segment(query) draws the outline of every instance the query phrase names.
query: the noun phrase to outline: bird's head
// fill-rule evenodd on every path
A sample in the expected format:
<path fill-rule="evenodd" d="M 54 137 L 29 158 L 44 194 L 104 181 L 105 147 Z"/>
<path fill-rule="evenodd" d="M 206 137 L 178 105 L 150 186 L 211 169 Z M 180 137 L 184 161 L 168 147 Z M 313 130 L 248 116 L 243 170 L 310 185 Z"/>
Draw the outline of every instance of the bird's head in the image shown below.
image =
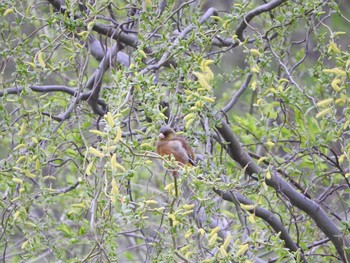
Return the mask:
<path fill-rule="evenodd" d="M 170 127 L 168 126 L 165 126 L 161 127 L 161 128 L 159 132 L 159 140 L 168 140 L 176 136 L 176 135 L 175 131 Z"/>

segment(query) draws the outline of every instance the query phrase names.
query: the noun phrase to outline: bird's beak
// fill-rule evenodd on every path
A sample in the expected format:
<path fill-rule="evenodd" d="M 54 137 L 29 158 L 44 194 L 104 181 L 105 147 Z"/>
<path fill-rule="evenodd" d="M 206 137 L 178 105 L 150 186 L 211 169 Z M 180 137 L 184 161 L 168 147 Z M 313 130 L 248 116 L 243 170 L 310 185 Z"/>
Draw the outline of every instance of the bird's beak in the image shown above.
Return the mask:
<path fill-rule="evenodd" d="M 165 137 L 166 136 L 162 133 L 161 133 L 158 135 L 159 139 L 164 139 Z"/>

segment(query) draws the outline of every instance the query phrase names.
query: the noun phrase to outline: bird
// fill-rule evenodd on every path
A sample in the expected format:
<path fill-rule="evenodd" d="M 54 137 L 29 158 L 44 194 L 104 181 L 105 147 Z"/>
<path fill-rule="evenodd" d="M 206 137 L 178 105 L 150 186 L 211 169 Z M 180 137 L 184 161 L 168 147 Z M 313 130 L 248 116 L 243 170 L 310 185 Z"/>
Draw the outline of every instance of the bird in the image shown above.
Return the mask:
<path fill-rule="evenodd" d="M 196 166 L 195 155 L 185 138 L 177 136 L 174 130 L 169 126 L 162 126 L 159 132 L 157 146 L 157 153 L 162 156 L 173 156 L 175 160 L 179 163 L 180 166 L 185 166 L 189 165 Z"/>

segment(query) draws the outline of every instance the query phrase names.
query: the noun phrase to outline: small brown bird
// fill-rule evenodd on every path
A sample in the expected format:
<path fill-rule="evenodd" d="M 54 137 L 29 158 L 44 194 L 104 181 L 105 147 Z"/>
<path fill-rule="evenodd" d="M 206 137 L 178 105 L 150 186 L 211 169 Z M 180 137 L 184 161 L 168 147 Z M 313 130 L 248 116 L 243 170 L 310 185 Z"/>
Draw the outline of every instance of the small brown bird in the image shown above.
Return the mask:
<path fill-rule="evenodd" d="M 157 145 L 157 153 L 162 156 L 170 155 L 174 156 L 175 160 L 182 166 L 190 164 L 191 165 L 196 166 L 195 160 L 195 156 L 191 148 L 188 143 L 185 139 L 181 137 L 177 137 L 174 130 L 168 126 L 164 126 L 160 128 L 159 139 Z"/>

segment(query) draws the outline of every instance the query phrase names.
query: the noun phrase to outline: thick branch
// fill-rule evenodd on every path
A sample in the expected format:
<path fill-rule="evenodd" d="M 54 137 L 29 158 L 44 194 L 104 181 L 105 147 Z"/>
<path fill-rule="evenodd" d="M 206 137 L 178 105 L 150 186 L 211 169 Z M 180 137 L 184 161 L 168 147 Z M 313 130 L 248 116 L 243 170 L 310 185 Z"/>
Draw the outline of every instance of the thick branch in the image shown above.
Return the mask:
<path fill-rule="evenodd" d="M 260 15 L 260 14 L 265 12 L 270 11 L 275 8 L 287 1 L 288 0 L 272 0 L 271 2 L 267 3 L 256 8 L 250 11 L 245 15 L 243 20 L 239 25 L 236 30 L 236 34 L 239 40 L 243 42 L 244 41 L 243 32 L 247 27 L 249 22 L 256 16 Z"/>
<path fill-rule="evenodd" d="M 22 87 L 12 87 L 14 88 L 9 88 L 2 91 L 0 91 L 0 97 L 1 97 L 8 94 L 18 94 L 22 91 Z"/>
<path fill-rule="evenodd" d="M 350 245 L 350 244 L 346 237 L 343 234 L 320 206 L 300 193 L 296 190 L 276 172 L 273 172 L 270 179 L 265 178 L 266 185 L 273 187 L 277 191 L 281 193 L 288 198 L 291 203 L 306 213 L 314 220 L 317 225 L 333 243 L 338 253 L 345 263 L 350 261 L 350 253 L 345 251 Z M 257 165 L 255 163 L 245 150 L 241 146 L 237 138 L 228 124 L 224 121 L 221 121 L 221 127 L 217 127 L 217 128 L 224 140 L 229 143 L 228 148 L 228 152 L 231 158 L 238 162 L 243 168 L 244 166 L 246 173 L 250 175 L 262 173 L 262 169 Z"/>
<path fill-rule="evenodd" d="M 266 209 L 258 206 L 257 206 L 252 209 L 249 209 L 248 212 L 253 214 L 262 219 L 266 222 L 273 228 L 276 233 L 280 233 L 280 238 L 285 242 L 285 246 L 292 251 L 296 252 L 300 249 L 294 242 L 288 232 L 285 228 L 282 223 L 273 213 Z M 237 193 L 233 193 L 229 191 L 225 192 L 215 189 L 214 191 L 218 194 L 225 200 L 230 202 L 234 202 L 235 197 L 240 203 L 247 205 L 255 205 L 253 201 L 242 195 Z M 300 252 L 301 257 L 302 257 L 304 262 L 307 262 L 302 252 Z"/>
<path fill-rule="evenodd" d="M 68 94 L 72 96 L 75 96 L 77 92 L 77 88 L 71 88 L 66 86 L 56 85 L 47 85 L 43 86 L 33 85 L 29 87 L 29 88 L 36 92 L 41 92 L 45 93 L 54 92 L 63 92 Z M 18 86 L 15 87 L 6 89 L 2 91 L 0 91 L 0 97 L 1 97 L 7 94 L 19 94 L 23 89 L 22 87 Z"/>
<path fill-rule="evenodd" d="M 107 51 L 105 56 L 100 63 L 99 66 L 88 80 L 85 85 L 85 89 L 91 89 L 92 91 L 90 96 L 87 101 L 94 111 L 97 114 L 101 116 L 105 114 L 105 110 L 100 109 L 98 106 L 98 101 L 102 83 L 103 76 L 106 71 L 110 66 L 112 61 L 112 58 L 117 54 L 118 50 L 118 44 L 115 44 L 112 48 Z"/>
<path fill-rule="evenodd" d="M 92 35 L 90 35 L 89 38 L 89 49 L 90 53 L 96 60 L 101 61 L 104 57 L 107 49 L 108 51 L 109 49 L 109 48 L 105 46 L 103 47 L 102 43 L 95 37 Z M 129 55 L 121 51 L 118 51 L 116 57 L 117 62 L 126 67 L 129 67 L 130 65 L 130 60 Z"/>

